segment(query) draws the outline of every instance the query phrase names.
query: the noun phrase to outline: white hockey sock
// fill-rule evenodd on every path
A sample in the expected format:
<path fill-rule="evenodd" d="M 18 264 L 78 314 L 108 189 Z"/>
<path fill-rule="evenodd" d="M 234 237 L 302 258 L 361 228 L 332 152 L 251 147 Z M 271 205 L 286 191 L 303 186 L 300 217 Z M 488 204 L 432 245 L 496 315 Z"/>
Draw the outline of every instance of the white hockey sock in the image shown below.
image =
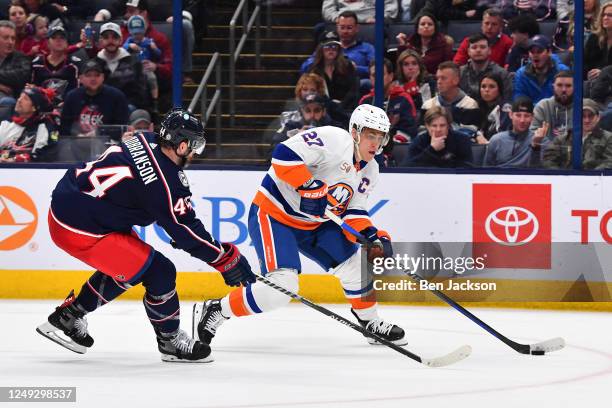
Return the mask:
<path fill-rule="evenodd" d="M 284 306 L 290 301 L 290 297 L 267 285 L 261 282 L 257 282 L 249 286 L 239 288 L 233 291 L 221 299 L 221 311 L 224 316 L 236 317 L 265 312 Z M 298 288 L 298 275 L 296 270 L 283 268 L 270 272 L 265 276 L 272 282 L 292 292 L 297 292 Z"/>
<path fill-rule="evenodd" d="M 367 275 L 362 275 L 361 270 L 360 255 L 358 251 L 349 258 L 335 268 L 333 272 L 336 277 L 339 278 L 346 297 L 352 307 L 361 319 L 366 320 L 371 320 L 378 317 L 377 312 L 377 306 L 375 292 L 373 288 L 372 282 Z"/>

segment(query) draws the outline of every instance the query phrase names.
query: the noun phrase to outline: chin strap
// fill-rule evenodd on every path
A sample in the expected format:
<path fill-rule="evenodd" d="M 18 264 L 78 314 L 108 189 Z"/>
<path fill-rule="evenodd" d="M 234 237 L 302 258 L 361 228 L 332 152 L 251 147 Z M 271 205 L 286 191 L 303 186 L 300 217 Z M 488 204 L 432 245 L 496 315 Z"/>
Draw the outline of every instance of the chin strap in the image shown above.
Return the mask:
<path fill-rule="evenodd" d="M 359 163 L 363 160 L 362 159 L 359 149 L 360 135 L 360 131 L 356 129 L 355 130 L 357 136 L 356 140 L 354 137 L 353 140 L 355 156 L 355 159 L 357 163 Z"/>

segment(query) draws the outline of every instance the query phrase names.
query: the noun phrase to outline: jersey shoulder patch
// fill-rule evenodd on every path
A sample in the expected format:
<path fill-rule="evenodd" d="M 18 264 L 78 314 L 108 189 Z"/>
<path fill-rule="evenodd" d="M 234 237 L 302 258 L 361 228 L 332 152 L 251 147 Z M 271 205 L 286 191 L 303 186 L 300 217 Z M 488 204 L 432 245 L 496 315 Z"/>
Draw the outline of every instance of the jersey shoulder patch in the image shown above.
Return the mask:
<path fill-rule="evenodd" d="M 184 187 L 189 188 L 189 182 L 187 177 L 183 171 L 181 169 L 178 173 L 178 176 L 181 183 Z"/>

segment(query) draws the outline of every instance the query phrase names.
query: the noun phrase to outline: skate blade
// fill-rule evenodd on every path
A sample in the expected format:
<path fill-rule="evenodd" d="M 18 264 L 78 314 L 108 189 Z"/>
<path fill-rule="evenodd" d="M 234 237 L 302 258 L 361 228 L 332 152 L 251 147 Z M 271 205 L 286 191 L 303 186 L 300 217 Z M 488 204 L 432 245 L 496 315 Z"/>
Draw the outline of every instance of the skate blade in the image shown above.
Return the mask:
<path fill-rule="evenodd" d="M 408 345 L 408 342 L 406 338 L 405 337 L 394 341 L 390 341 L 394 344 L 400 346 L 404 346 Z M 378 346 L 383 344 L 372 338 L 369 338 L 368 336 L 367 340 L 369 344 Z"/>
<path fill-rule="evenodd" d="M 76 343 L 71 339 L 65 336 L 62 331 L 48 322 L 36 327 L 36 331 L 43 336 L 65 348 L 79 354 L 85 354 L 88 349 L 84 346 L 80 345 Z"/>
<path fill-rule="evenodd" d="M 203 315 L 204 311 L 204 302 L 200 303 L 195 303 L 193 307 L 192 320 L 192 338 L 196 340 L 200 341 L 199 335 L 198 332 L 197 327 Z"/>
<path fill-rule="evenodd" d="M 210 354 L 206 357 L 202 359 L 196 360 L 179 359 L 178 357 L 171 355 L 166 355 L 162 354 L 160 359 L 164 362 L 177 363 L 209 363 L 214 361 L 214 358 Z"/>

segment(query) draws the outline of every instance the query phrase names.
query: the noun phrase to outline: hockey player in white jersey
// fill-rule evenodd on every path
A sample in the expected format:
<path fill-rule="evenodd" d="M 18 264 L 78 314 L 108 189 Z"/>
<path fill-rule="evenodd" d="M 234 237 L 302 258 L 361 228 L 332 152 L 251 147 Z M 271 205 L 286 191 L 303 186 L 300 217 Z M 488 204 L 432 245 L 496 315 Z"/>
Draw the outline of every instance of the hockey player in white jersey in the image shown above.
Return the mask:
<path fill-rule="evenodd" d="M 341 128 L 326 126 L 306 130 L 280 143 L 273 152 L 272 164 L 251 205 L 248 222 L 249 232 L 260 261 L 261 273 L 274 283 L 294 292 L 298 292 L 298 275 L 301 271 L 299 252 L 316 262 L 325 270 L 339 278 L 346 297 L 351 305 L 351 312 L 363 327 L 399 345 L 407 344 L 403 329 L 378 317 L 376 297 L 371 279 L 362 277 L 359 250 L 354 238 L 324 216 L 325 208 L 330 209 L 382 250 L 385 257 L 392 256 L 393 251 L 389 235 L 372 224 L 367 209 L 367 197 L 377 182 L 379 168 L 374 156 L 380 153 L 387 142 L 390 125 L 387 115 L 383 110 L 371 105 L 360 105 L 352 113 L 349 126 L 350 133 Z M 210 300 L 194 305 L 193 333 L 199 340 L 209 344 L 221 324 L 227 319 L 269 311 L 285 305 L 290 301 L 289 297 L 260 282 L 236 289 L 221 299 Z M 367 339 L 372 344 L 376 344 L 375 340 Z"/>

